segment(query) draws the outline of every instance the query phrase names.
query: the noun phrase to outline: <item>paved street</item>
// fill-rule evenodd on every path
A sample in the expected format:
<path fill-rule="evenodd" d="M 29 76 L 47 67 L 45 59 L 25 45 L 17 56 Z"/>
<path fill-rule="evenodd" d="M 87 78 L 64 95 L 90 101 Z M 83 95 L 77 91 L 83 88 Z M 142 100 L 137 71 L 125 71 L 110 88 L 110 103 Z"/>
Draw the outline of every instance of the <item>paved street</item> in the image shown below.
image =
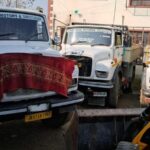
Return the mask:
<path fill-rule="evenodd" d="M 66 150 L 64 149 L 65 145 L 65 142 L 63 136 L 63 130 L 59 128 L 60 129 L 55 129 L 55 130 L 44 127 L 40 122 L 29 123 L 25 123 L 22 121 L 14 121 L 7 123 L 5 123 L 0 125 L 0 150 L 43 150 Z"/>

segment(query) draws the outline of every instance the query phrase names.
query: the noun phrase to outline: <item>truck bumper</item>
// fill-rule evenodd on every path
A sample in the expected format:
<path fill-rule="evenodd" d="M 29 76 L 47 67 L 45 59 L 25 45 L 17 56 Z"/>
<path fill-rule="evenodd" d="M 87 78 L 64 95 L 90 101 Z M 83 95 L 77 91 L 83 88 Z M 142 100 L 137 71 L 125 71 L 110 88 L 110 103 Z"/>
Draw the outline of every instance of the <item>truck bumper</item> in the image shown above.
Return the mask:
<path fill-rule="evenodd" d="M 109 89 L 113 88 L 113 84 L 112 81 L 104 81 L 90 80 L 81 80 L 80 78 L 79 83 L 80 86 L 93 87 L 98 88 Z"/>
<path fill-rule="evenodd" d="M 67 107 L 70 108 L 72 108 L 69 106 L 73 106 L 83 101 L 84 99 L 84 95 L 80 91 L 76 91 L 69 94 L 68 93 L 68 97 L 64 97 L 60 96 L 60 95 L 36 99 L 34 99 L 27 101 L 26 100 L 22 101 L 16 102 L 0 103 L 0 121 L 7 120 L 12 120 L 8 118 L 17 119 L 19 115 L 22 119 L 26 114 L 29 114 L 41 112 L 41 111 L 37 110 L 36 112 L 31 112 L 29 109 L 30 106 L 37 106 L 43 104 L 48 104 L 48 109 L 42 111 L 53 111 L 58 110 L 59 112 L 59 109 L 63 109 L 64 112 L 67 111 Z"/>
<path fill-rule="evenodd" d="M 107 81 L 91 80 L 87 80 L 83 79 L 81 80 L 80 78 L 79 83 L 79 89 L 85 93 L 85 97 L 86 101 L 88 104 L 89 105 L 101 106 L 105 106 L 107 98 L 109 97 L 109 94 L 112 88 L 114 87 L 112 82 L 111 81 Z"/>

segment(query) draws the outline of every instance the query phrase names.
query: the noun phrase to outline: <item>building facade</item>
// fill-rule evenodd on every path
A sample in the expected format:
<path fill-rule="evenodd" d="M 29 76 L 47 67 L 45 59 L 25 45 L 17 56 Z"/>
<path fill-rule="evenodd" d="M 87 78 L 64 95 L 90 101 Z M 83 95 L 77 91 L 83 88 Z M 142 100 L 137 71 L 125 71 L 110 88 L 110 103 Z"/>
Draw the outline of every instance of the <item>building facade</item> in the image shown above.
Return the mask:
<path fill-rule="evenodd" d="M 59 31 L 63 30 L 66 24 L 67 25 L 72 23 L 73 22 L 83 22 L 92 23 L 111 24 L 125 25 L 129 26 L 134 38 L 134 42 L 139 43 L 139 42 L 145 44 L 143 45 L 150 44 L 150 1 L 148 0 L 64 0 L 48 0 L 53 3 L 50 18 L 50 25 L 53 29 L 53 33 Z"/>

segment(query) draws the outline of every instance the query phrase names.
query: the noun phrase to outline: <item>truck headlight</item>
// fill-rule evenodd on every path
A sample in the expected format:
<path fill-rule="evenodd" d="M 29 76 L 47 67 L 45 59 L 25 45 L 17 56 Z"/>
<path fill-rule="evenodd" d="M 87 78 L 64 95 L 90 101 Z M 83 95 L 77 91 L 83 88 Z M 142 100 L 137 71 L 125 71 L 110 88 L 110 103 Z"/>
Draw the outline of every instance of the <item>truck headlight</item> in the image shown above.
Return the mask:
<path fill-rule="evenodd" d="M 107 78 L 108 76 L 108 72 L 102 71 L 96 71 L 98 70 L 95 71 L 96 77 L 101 78 Z"/>
<path fill-rule="evenodd" d="M 77 78 L 78 79 L 79 74 L 79 70 L 77 66 L 78 65 L 75 65 L 74 70 L 72 74 L 72 78 Z"/>

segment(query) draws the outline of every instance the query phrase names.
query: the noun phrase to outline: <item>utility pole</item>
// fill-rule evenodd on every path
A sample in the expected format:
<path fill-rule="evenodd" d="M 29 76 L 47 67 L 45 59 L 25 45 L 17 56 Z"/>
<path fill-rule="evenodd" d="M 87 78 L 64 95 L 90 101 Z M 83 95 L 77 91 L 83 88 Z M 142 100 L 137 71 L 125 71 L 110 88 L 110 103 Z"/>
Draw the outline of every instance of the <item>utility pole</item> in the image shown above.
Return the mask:
<path fill-rule="evenodd" d="M 124 24 L 125 16 L 122 16 L 122 26 L 124 26 Z"/>
<path fill-rule="evenodd" d="M 53 39 L 55 35 L 55 27 L 56 15 L 54 13 L 53 20 Z"/>
<path fill-rule="evenodd" d="M 69 26 L 71 23 L 71 19 L 72 15 L 70 13 L 69 15 L 69 24 L 68 22 Z"/>
<path fill-rule="evenodd" d="M 115 21 L 116 9 L 117 0 L 115 0 L 114 12 L 113 21 L 113 25 Z"/>

